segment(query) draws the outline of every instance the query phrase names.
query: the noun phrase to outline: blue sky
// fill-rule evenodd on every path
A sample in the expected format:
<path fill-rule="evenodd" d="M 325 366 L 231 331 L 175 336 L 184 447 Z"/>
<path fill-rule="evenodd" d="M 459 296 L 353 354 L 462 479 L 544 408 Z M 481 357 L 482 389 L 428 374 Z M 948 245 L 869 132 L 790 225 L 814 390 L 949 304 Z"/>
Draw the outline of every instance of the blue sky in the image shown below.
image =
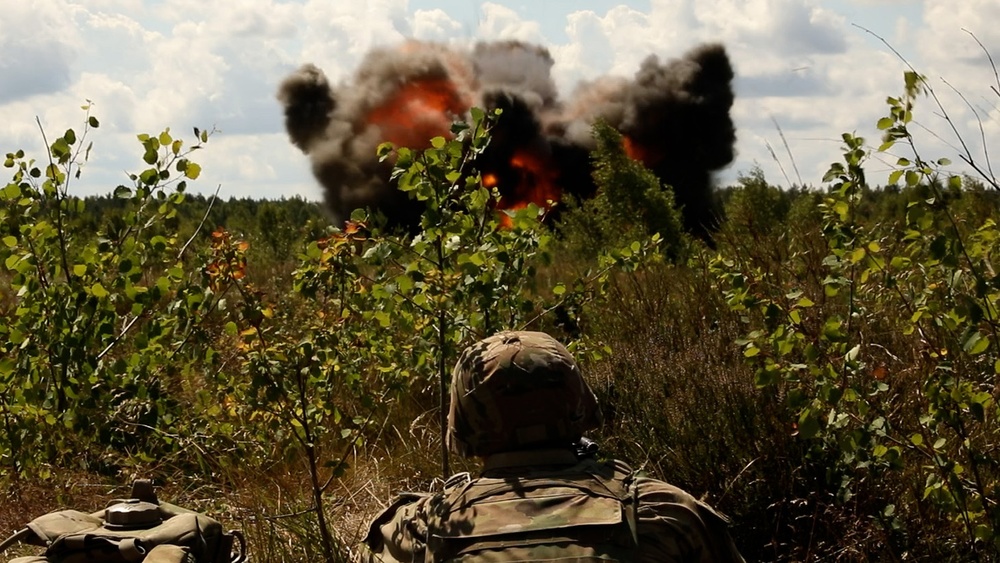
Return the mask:
<path fill-rule="evenodd" d="M 1000 147 L 1000 97 L 989 90 L 996 80 L 978 45 L 962 28 L 972 31 L 1000 60 L 1000 3 L 995 0 L 636 0 L 521 1 L 413 0 L 75 0 L 0 0 L 0 53 L 0 152 L 42 149 L 35 116 L 53 133 L 82 124 L 81 102 L 90 98 L 103 125 L 92 137 L 96 146 L 83 177 L 72 189 L 79 194 L 108 193 L 142 165 L 134 135 L 170 127 L 175 133 L 215 127 L 221 131 L 198 156 L 205 172 L 194 188 L 210 194 L 220 184 L 222 196 L 320 198 L 306 158 L 288 142 L 275 92 L 282 78 L 304 62 L 317 63 L 334 81 L 347 80 L 367 50 L 412 38 L 444 42 L 460 48 L 478 40 L 519 39 L 548 46 L 555 60 L 553 77 L 564 96 L 579 82 L 608 74 L 629 76 L 649 54 L 668 60 L 707 40 L 725 43 L 736 68 L 737 159 L 718 176 L 726 184 L 758 165 L 774 183 L 796 182 L 793 161 L 804 182 L 818 186 L 828 164 L 839 158 L 839 133 L 852 130 L 878 144 L 874 122 L 885 112 L 884 99 L 901 91 L 904 65 L 880 42 L 854 25 L 865 27 L 881 35 L 930 79 L 975 158 L 984 161 L 987 148 Z M 950 157 L 962 171 L 953 147 L 958 141 L 927 99 L 916 109 L 919 123 L 929 131 L 920 142 L 925 154 Z M 868 178 L 875 183 L 883 179 L 888 167 L 874 159 Z M 774 122 L 782 128 L 792 156 L 783 147 Z M 941 79 L 967 96 L 971 109 Z"/>

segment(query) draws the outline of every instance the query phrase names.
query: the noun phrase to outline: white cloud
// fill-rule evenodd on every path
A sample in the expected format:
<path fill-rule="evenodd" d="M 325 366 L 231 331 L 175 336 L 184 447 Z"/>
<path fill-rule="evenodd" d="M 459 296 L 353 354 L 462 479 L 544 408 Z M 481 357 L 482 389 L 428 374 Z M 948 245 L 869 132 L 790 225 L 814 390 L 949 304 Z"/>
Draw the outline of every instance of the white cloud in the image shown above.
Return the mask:
<path fill-rule="evenodd" d="M 694 4 L 696 19 L 724 40 L 753 45 L 767 52 L 810 54 L 835 54 L 844 52 L 846 48 L 843 32 L 845 22 L 844 18 L 809 1 L 797 0 L 702 0 Z"/>
<path fill-rule="evenodd" d="M 539 24 L 532 21 L 525 21 L 513 10 L 505 6 L 490 2 L 485 2 L 480 6 L 481 19 L 478 29 L 478 38 L 489 40 L 519 40 L 529 42 L 541 42 L 543 38 Z"/>
<path fill-rule="evenodd" d="M 329 0 L 247 0 L 240 2 L 117 0 L 36 0 L 6 3 L 0 23 L 0 150 L 40 147 L 35 114 L 51 132 L 79 126 L 83 114 L 77 108 L 87 98 L 96 101 L 94 112 L 101 120 L 92 164 L 80 188 L 104 193 L 123 178 L 122 170 L 138 168 L 135 133 L 218 126 L 222 131 L 199 156 L 204 165 L 204 190 L 213 192 L 216 182 L 238 195 L 318 195 L 306 158 L 288 143 L 274 91 L 283 76 L 304 62 L 317 63 L 335 82 L 351 74 L 368 49 L 411 38 L 462 44 L 470 39 L 544 41 L 541 23 L 522 16 L 513 2 L 483 2 L 477 27 L 468 29 L 457 14 L 441 8 L 411 10 L 408 0 L 333 1 Z M 706 40 L 726 43 L 737 72 L 738 97 L 733 112 L 738 128 L 738 161 L 724 176 L 729 179 L 758 162 L 773 181 L 782 179 L 764 143 L 768 142 L 785 158 L 771 115 L 781 124 L 805 180 L 816 183 L 830 161 L 837 159 L 839 133 L 852 130 L 875 139 L 874 121 L 885 111 L 884 98 L 899 93 L 904 66 L 877 40 L 850 24 L 865 23 L 864 13 L 877 13 L 887 38 L 926 75 L 975 151 L 981 151 L 976 114 L 939 79 L 945 78 L 969 99 L 981 116 L 989 147 L 1000 147 L 1000 98 L 988 89 L 996 82 L 982 49 L 962 28 L 971 30 L 1000 62 L 1000 3 L 995 0 L 924 0 L 922 21 L 912 0 L 650 0 L 648 10 L 624 4 L 607 10 L 567 9 L 562 22 L 546 22 L 546 29 L 565 29 L 566 41 L 548 45 L 555 61 L 553 76 L 564 98 L 578 81 L 608 74 L 630 77 L 650 53 L 667 60 Z M 931 100 L 921 99 L 916 119 L 939 134 L 948 134 L 947 124 L 933 116 Z M 948 148 L 936 143 L 927 150 L 937 155 Z"/>
<path fill-rule="evenodd" d="M 446 42 L 452 41 L 463 35 L 463 27 L 461 23 L 452 18 L 441 9 L 417 10 L 414 14 L 410 24 L 413 38 L 429 41 Z"/>
<path fill-rule="evenodd" d="M 72 6 L 56 0 L 40 0 L 36 2 L 17 2 L 4 4 L 0 21 L 0 70 L 0 103 L 34 95 L 57 92 L 68 86 L 73 80 L 73 66 L 82 41 L 74 18 L 78 11 Z"/>
<path fill-rule="evenodd" d="M 315 62 L 333 76 L 343 75 L 351 72 L 356 64 L 372 47 L 400 42 L 408 36 L 409 26 L 406 20 L 407 0 L 371 0 L 364 2 L 332 2 L 328 0 L 307 0 L 302 11 L 303 22 L 307 22 L 301 29 L 300 38 L 304 46 L 302 54 L 305 61 Z"/>

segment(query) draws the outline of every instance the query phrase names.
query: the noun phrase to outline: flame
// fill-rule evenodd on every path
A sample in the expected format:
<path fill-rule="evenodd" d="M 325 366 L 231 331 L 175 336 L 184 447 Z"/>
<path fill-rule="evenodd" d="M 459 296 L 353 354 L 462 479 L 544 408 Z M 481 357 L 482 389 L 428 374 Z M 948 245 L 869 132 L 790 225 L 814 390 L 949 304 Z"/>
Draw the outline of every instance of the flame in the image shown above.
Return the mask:
<path fill-rule="evenodd" d="M 419 149 L 429 147 L 431 138 L 439 136 L 450 136 L 450 129 L 454 116 L 461 115 L 468 109 L 469 105 L 452 82 L 445 78 L 430 78 L 405 83 L 391 96 L 368 113 L 365 120 L 367 124 L 377 126 L 380 130 L 382 139 L 398 145 Z"/>
<path fill-rule="evenodd" d="M 623 145 L 625 152 L 631 159 L 647 164 L 649 158 L 648 151 L 641 145 L 634 141 L 629 136 L 623 136 Z"/>
<path fill-rule="evenodd" d="M 558 175 L 552 162 L 540 155 L 523 149 L 515 151 L 510 161 L 511 166 L 517 174 L 519 182 L 512 195 L 510 203 L 515 208 L 520 208 L 532 203 L 545 207 L 549 206 L 550 202 L 559 202 L 561 191 L 557 184 Z"/>
<path fill-rule="evenodd" d="M 444 78 L 426 78 L 403 83 L 395 92 L 366 115 L 365 125 L 378 127 L 381 139 L 402 146 L 418 149 L 430 147 L 430 138 L 440 136 L 450 137 L 450 127 L 455 117 L 464 114 L 470 105 L 454 82 Z M 498 187 L 502 196 L 497 208 L 504 210 L 519 210 L 533 203 L 547 209 L 561 199 L 562 190 L 559 186 L 557 167 L 548 155 L 536 153 L 527 148 L 517 148 L 503 170 L 485 171 L 482 175 L 482 185 L 488 188 Z M 505 214 L 501 214 L 501 226 L 512 227 L 512 220 Z"/>
<path fill-rule="evenodd" d="M 523 149 L 517 149 L 508 163 L 512 172 L 511 176 L 516 179 L 516 183 L 511 187 L 500 186 L 502 196 L 499 206 L 502 210 L 519 210 L 531 204 L 535 204 L 543 208 L 550 208 L 560 200 L 562 191 L 558 184 L 558 174 L 554 165 L 546 156 Z M 508 228 L 512 226 L 511 218 L 505 214 L 501 214 L 501 225 Z"/>
<path fill-rule="evenodd" d="M 654 167 L 662 161 L 664 156 L 663 150 L 643 145 L 626 135 L 623 135 L 623 145 L 626 155 L 632 159 L 641 163 L 647 167 Z"/>

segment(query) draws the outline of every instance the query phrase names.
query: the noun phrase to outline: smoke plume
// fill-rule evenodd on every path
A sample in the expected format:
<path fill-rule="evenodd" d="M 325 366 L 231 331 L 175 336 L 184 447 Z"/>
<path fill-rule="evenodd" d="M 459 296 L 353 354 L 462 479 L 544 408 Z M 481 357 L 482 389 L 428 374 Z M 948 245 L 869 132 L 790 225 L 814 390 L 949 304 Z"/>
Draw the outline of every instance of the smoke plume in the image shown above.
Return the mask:
<path fill-rule="evenodd" d="M 447 136 L 453 120 L 466 117 L 470 106 L 504 109 L 487 152 L 477 164 L 487 182 L 498 187 L 508 208 L 560 199 L 564 193 L 583 198 L 591 197 L 596 189 L 590 174 L 589 153 L 595 146 L 589 129 L 596 119 L 604 120 L 623 134 L 629 155 L 641 161 L 675 190 L 676 201 L 682 206 L 687 230 L 703 235 L 715 225 L 711 174 L 732 161 L 735 132 L 729 113 L 733 101 L 731 64 L 722 45 L 705 44 L 676 59 L 662 62 L 654 55 L 646 59 L 631 79 L 608 77 L 580 85 L 569 99 L 561 101 L 551 76 L 553 60 L 546 48 L 515 41 L 480 43 L 467 52 L 436 44 L 412 41 L 393 48 L 380 48 L 369 53 L 348 83 L 332 87 L 321 69 L 308 63 L 286 78 L 278 91 L 291 141 L 310 156 L 314 174 L 325 189 L 325 204 L 341 220 L 357 207 L 376 207 L 394 223 L 413 224 L 420 210 L 389 182 L 390 166 L 376 159 L 376 146 L 385 141 L 418 149 L 428 147 L 431 137 Z"/>

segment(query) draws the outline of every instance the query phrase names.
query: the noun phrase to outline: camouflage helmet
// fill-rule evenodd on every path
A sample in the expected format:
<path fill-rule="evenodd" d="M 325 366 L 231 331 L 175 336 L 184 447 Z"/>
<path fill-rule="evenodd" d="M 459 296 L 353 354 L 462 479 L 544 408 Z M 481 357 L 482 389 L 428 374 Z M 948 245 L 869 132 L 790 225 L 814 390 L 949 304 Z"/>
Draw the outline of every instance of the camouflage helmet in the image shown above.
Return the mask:
<path fill-rule="evenodd" d="M 509 331 L 496 334 L 469 347 L 462 354 L 453 373 L 447 441 L 450 449 L 463 456 L 483 456 L 500 452 L 548 445 L 569 444 L 581 437 L 584 431 L 597 427 L 601 421 L 601 414 L 594 394 L 583 378 L 575 361 L 563 345 L 547 334 L 539 332 Z"/>

